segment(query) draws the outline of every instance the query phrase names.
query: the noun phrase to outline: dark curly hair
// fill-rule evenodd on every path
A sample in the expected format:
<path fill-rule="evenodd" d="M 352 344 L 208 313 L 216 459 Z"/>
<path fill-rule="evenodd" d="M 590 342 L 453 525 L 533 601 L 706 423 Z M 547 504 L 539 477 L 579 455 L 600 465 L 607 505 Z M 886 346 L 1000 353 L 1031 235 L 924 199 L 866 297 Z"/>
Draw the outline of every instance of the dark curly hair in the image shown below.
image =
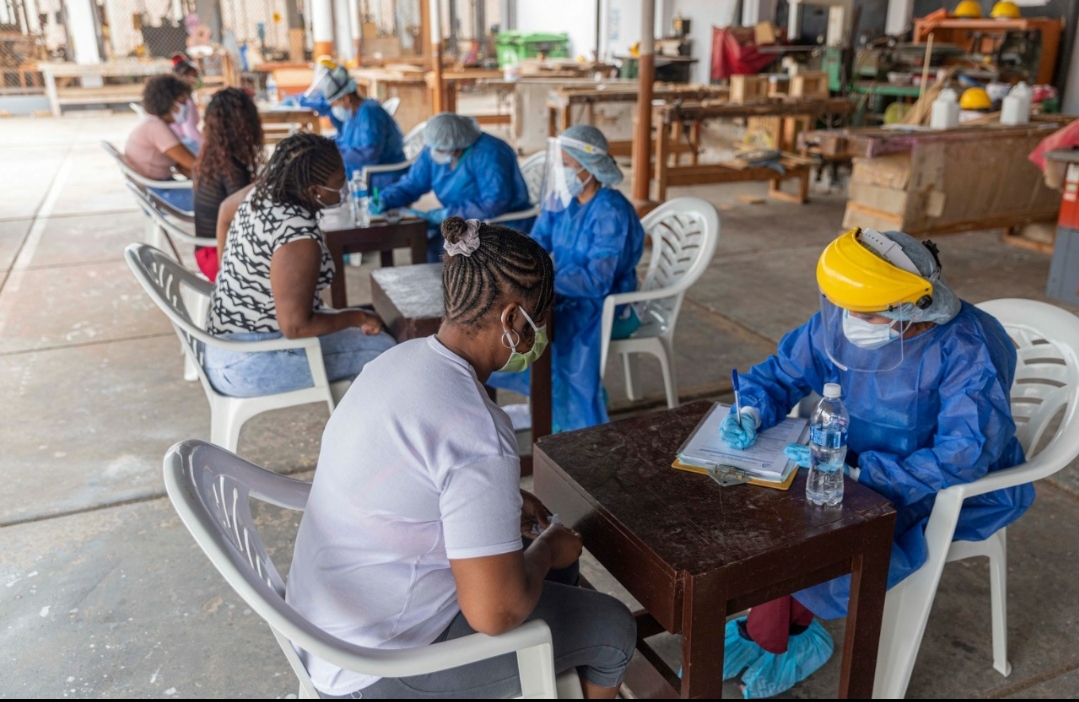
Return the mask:
<path fill-rule="evenodd" d="M 322 208 L 322 204 L 310 198 L 307 192 L 311 185 L 325 185 L 333 173 L 344 168 L 343 161 L 334 140 L 306 132 L 298 132 L 281 141 L 277 146 L 256 186 L 254 201 L 299 206 L 313 213 Z"/>
<path fill-rule="evenodd" d="M 257 108 L 251 97 L 239 88 L 225 88 L 214 94 L 204 114 L 203 143 L 194 167 L 194 175 L 196 182 L 201 178 L 212 179 L 220 177 L 236 180 L 236 168 L 244 168 L 253 176 L 258 173 L 263 161 L 264 136 Z"/>
<path fill-rule="evenodd" d="M 144 86 L 142 101 L 142 107 L 147 114 L 162 117 L 170 113 L 177 100 L 192 93 L 192 87 L 174 74 L 163 74 L 151 77 Z"/>
<path fill-rule="evenodd" d="M 507 294 L 515 293 L 534 306 L 528 312 L 537 323 L 545 316 L 554 298 L 554 268 L 549 254 L 532 238 L 509 228 L 490 224 L 479 224 L 479 246 L 470 255 L 443 256 L 444 320 L 466 327 L 476 327 L 488 312 L 497 306 Z M 457 243 L 467 234 L 468 224 L 461 217 L 451 217 L 444 220 L 441 226 L 442 235 L 448 243 Z"/>

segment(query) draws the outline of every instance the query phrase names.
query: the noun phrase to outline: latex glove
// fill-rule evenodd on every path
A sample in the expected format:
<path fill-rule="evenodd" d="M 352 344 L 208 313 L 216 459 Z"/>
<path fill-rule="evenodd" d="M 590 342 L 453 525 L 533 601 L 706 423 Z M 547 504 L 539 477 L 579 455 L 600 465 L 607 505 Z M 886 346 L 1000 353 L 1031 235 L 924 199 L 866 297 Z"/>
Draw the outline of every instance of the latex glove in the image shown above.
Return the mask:
<path fill-rule="evenodd" d="M 331 106 L 323 97 L 311 98 L 301 95 L 299 95 L 297 101 L 300 106 L 313 110 L 322 117 L 326 117 L 330 116 L 332 112 Z"/>
<path fill-rule="evenodd" d="M 856 481 L 860 480 L 859 479 L 860 473 L 860 468 L 856 467 L 849 466 L 848 464 L 844 464 L 844 474 Z"/>
<path fill-rule="evenodd" d="M 440 226 L 443 221 L 448 217 L 448 209 L 444 207 L 424 212 L 418 213 L 418 215 L 432 225 L 436 226 Z"/>
<path fill-rule="evenodd" d="M 376 216 L 384 214 L 384 209 L 382 204 L 377 197 L 369 198 L 368 205 L 368 210 L 371 215 Z"/>
<path fill-rule="evenodd" d="M 784 454 L 787 458 L 795 463 L 802 468 L 809 468 L 811 463 L 810 450 L 808 446 L 798 443 L 789 443 L 784 450 Z"/>
<path fill-rule="evenodd" d="M 728 415 L 721 424 L 719 430 L 721 439 L 730 447 L 739 450 L 743 450 L 755 444 L 757 434 L 756 419 L 744 410 L 739 417 L 733 414 Z"/>

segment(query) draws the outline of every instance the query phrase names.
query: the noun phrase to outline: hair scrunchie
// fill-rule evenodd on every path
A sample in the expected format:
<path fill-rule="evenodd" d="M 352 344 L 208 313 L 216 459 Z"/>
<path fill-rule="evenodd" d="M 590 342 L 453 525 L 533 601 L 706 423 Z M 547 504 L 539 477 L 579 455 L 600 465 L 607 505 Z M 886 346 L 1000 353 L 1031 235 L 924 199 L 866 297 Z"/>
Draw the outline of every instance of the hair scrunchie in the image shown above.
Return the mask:
<path fill-rule="evenodd" d="M 460 254 L 468 257 L 479 248 L 480 242 L 479 229 L 481 225 L 481 221 L 474 219 L 470 219 L 466 221 L 467 231 L 458 242 L 447 242 L 445 246 L 446 254 L 451 257 Z"/>

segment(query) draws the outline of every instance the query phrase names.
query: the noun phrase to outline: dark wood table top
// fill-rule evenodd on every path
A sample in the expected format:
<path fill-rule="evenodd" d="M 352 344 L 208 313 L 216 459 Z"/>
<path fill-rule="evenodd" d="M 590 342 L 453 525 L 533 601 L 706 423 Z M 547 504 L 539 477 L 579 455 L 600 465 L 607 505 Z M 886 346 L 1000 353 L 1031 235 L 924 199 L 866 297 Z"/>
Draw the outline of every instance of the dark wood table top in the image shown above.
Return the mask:
<path fill-rule="evenodd" d="M 441 322 L 443 310 L 442 273 L 443 263 L 432 263 L 407 266 L 377 269 L 372 271 L 372 294 L 375 307 L 393 336 L 400 341 L 436 333 Z"/>
<path fill-rule="evenodd" d="M 786 491 L 748 485 L 721 487 L 706 476 L 671 469 L 675 453 L 713 403 L 703 401 L 583 430 L 544 437 L 537 445 L 587 496 L 594 509 L 626 527 L 633 539 L 673 570 L 696 575 L 757 558 L 780 549 L 790 549 L 827 533 L 894 513 L 890 502 L 870 489 L 846 478 L 842 508 L 821 508 L 806 502 L 804 469 Z"/>

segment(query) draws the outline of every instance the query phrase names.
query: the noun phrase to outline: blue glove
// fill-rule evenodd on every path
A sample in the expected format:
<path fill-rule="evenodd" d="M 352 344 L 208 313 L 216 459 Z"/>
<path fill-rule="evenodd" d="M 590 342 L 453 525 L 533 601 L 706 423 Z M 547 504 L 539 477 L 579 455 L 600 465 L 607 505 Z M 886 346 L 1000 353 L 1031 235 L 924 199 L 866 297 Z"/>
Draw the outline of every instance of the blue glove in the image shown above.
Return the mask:
<path fill-rule="evenodd" d="M 723 421 L 719 429 L 720 437 L 729 447 L 739 450 L 743 450 L 755 444 L 757 434 L 755 418 L 743 412 L 739 424 L 739 417 L 733 414 L 728 415 Z"/>
<path fill-rule="evenodd" d="M 845 475 L 851 478 L 856 481 L 858 481 L 860 476 L 860 468 L 851 466 L 845 463 L 843 469 Z"/>
<path fill-rule="evenodd" d="M 383 205 L 377 197 L 371 197 L 368 202 L 368 209 L 370 214 L 375 216 L 384 214 Z"/>
<path fill-rule="evenodd" d="M 330 116 L 332 112 L 331 105 L 322 97 L 310 98 L 303 95 L 299 95 L 296 101 L 301 107 L 305 107 L 313 110 L 322 117 L 326 117 Z"/>
<path fill-rule="evenodd" d="M 443 207 L 425 212 L 416 212 L 417 215 L 428 222 L 428 223 L 437 227 L 448 217 L 448 208 Z"/>
<path fill-rule="evenodd" d="M 784 454 L 787 458 L 795 463 L 802 468 L 809 468 L 811 464 L 810 450 L 808 446 L 797 443 L 789 443 L 784 450 Z"/>

